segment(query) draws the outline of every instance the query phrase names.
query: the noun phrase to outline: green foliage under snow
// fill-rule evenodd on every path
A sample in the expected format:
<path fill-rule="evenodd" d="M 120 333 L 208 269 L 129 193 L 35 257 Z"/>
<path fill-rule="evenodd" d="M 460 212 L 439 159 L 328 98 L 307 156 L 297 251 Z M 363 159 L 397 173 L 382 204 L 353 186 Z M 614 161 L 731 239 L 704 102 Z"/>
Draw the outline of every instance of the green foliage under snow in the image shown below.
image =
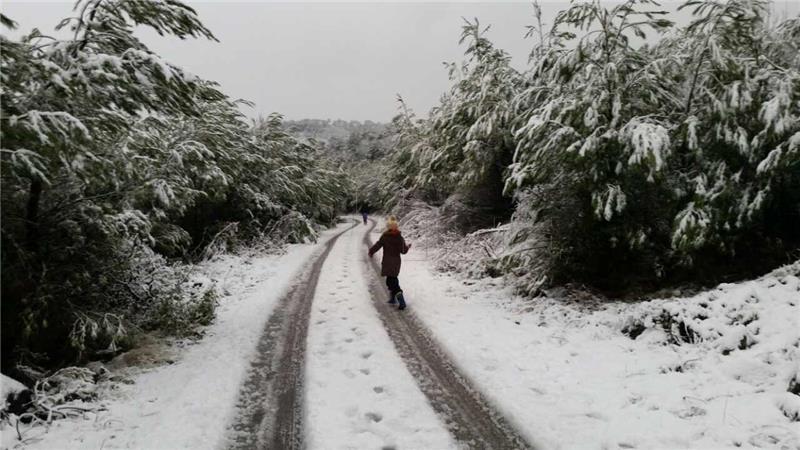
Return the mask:
<path fill-rule="evenodd" d="M 148 26 L 163 34 L 214 39 L 189 7 L 175 1 L 86 0 L 76 4 L 76 17 L 66 19 L 58 26 L 72 31 L 70 39 L 56 40 L 35 30 L 18 42 L 2 37 L 2 285 L 3 372 L 13 363 L 57 365 L 113 353 L 126 344 L 131 329 L 158 329 L 182 333 L 213 318 L 215 295 L 211 287 L 191 282 L 189 269 L 176 260 L 202 258 L 208 245 L 219 247 L 241 240 L 302 241 L 315 238 L 318 226 L 332 223 L 349 187 L 342 171 L 326 164 L 317 148 L 286 133 L 277 114 L 249 125 L 240 114 L 237 103 L 222 94 L 214 83 L 198 78 L 158 57 L 133 35 L 135 26 Z M 3 17 L 4 26 L 16 26 L 10 18 Z"/>
<path fill-rule="evenodd" d="M 451 66 L 452 87 L 426 119 L 418 120 L 405 110 L 395 121 L 400 127 L 390 180 L 383 185 L 391 206 L 400 208 L 418 198 L 439 207 L 444 220 L 464 224 L 473 230 L 489 224 L 471 219 L 488 214 L 479 200 L 505 209 L 491 212 L 494 223 L 513 214 L 508 228 L 503 231 L 505 251 L 490 258 L 491 271 L 517 274 L 524 291 L 537 292 L 540 286 L 580 281 L 611 290 L 750 275 L 797 257 L 800 236 L 800 18 L 791 18 L 775 25 L 770 19 L 768 2 L 760 0 L 691 0 L 682 5 L 694 14 L 688 27 L 676 28 L 654 0 L 631 0 L 614 5 L 578 1 L 557 15 L 552 26 L 543 25 L 537 5 L 529 35 L 537 39 L 526 70 L 518 72 L 509 65 L 509 57 L 486 40 L 477 22 L 465 25 L 461 41 L 467 43 L 466 63 Z M 632 40 L 654 33 L 662 35 L 656 43 L 636 46 Z M 507 202 L 498 201 L 498 184 Z"/>

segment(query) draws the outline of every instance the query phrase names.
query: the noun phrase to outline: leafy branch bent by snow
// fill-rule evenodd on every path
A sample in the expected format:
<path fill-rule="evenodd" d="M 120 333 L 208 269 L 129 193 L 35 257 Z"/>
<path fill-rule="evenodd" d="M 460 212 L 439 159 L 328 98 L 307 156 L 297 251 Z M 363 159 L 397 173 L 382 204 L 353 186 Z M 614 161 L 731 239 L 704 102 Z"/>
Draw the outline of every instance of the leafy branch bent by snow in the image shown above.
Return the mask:
<path fill-rule="evenodd" d="M 334 223 L 350 187 L 344 172 L 319 156 L 319 147 L 287 133 L 278 114 L 248 124 L 235 101 L 223 94 L 215 83 L 198 78 L 158 56 L 135 36 L 136 26 L 150 27 L 160 34 L 215 39 L 190 7 L 178 1 L 79 0 L 74 15 L 57 26 L 72 31 L 70 39 L 53 39 L 35 30 L 17 41 L 1 36 L 3 50 L 0 61 L 2 157 L 2 316 L 3 372 L 18 376 L 30 386 L 61 366 L 109 358 L 134 346 L 138 335 L 149 333 L 193 335 L 214 319 L 218 293 L 215 286 L 193 273 L 192 263 L 221 251 L 235 251 L 253 242 L 278 248 L 287 242 L 314 241 L 320 228 Z M 25 377 L 21 366 L 33 367 L 38 376 Z"/>

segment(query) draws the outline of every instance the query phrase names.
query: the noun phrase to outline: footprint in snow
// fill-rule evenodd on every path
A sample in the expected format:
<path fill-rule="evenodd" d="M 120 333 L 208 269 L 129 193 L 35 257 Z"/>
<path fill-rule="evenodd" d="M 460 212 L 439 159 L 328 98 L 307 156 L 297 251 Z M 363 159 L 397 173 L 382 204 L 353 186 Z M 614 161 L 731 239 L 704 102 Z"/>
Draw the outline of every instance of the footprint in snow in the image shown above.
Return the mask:
<path fill-rule="evenodd" d="M 379 394 L 384 392 L 384 388 L 381 386 L 377 386 L 373 387 L 373 389 L 374 392 Z"/>
<path fill-rule="evenodd" d="M 602 414 L 598 412 L 590 411 L 592 412 L 590 412 L 583 414 L 587 417 L 603 421 L 608 421 L 608 418 L 606 417 Z"/>
<path fill-rule="evenodd" d="M 369 351 L 362 353 L 361 356 L 364 359 L 368 359 L 372 356 L 372 352 L 370 351 Z"/>
<path fill-rule="evenodd" d="M 345 376 L 346 376 L 349 378 L 355 378 L 356 375 L 351 370 L 347 369 L 346 368 L 343 372 Z"/>
<path fill-rule="evenodd" d="M 376 423 L 380 422 L 383 418 L 381 414 L 373 412 L 369 412 L 365 414 L 365 417 Z"/>
<path fill-rule="evenodd" d="M 362 368 L 361 370 L 360 368 L 360 372 L 364 374 L 364 375 L 368 375 L 370 374 L 370 370 L 366 368 Z"/>

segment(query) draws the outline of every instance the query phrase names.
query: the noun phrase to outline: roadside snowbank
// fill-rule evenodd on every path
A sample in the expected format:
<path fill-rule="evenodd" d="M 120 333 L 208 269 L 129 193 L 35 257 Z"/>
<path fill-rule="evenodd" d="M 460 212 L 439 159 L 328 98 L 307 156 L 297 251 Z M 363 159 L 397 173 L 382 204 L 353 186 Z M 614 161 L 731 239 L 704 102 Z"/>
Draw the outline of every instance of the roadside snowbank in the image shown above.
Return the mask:
<path fill-rule="evenodd" d="M 287 290 L 304 264 L 330 237 L 352 224 L 347 223 L 323 232 L 316 244 L 291 245 L 284 255 L 250 256 L 222 255 L 198 266 L 198 270 L 209 279 L 215 280 L 222 295 L 215 322 L 207 328 L 205 338 L 196 342 L 178 342 L 185 347 L 178 354 L 179 358 L 174 364 L 128 374 L 135 384 L 121 388 L 116 396 L 103 402 L 108 411 L 86 415 L 85 419 L 55 421 L 48 431 L 41 427 L 30 429 L 24 435 L 25 448 L 58 449 L 99 448 L 173 449 L 186 448 L 215 448 L 222 440 L 243 378 L 258 339 L 274 305 Z M 13 448 L 20 444 L 14 432 L 5 428 L 2 433 L 3 448 Z"/>
<path fill-rule="evenodd" d="M 515 296 L 497 280 L 462 280 L 434 272 L 432 262 L 424 259 L 424 250 L 415 247 L 404 260 L 401 281 L 412 310 L 424 321 L 456 362 L 475 383 L 528 438 L 550 448 L 704 448 L 768 446 L 782 448 L 800 447 L 800 423 L 790 419 L 798 410 L 799 396 L 787 392 L 792 376 L 796 381 L 800 359 L 800 261 L 756 280 L 724 285 L 696 296 L 629 303 L 552 299 L 525 300 Z"/>

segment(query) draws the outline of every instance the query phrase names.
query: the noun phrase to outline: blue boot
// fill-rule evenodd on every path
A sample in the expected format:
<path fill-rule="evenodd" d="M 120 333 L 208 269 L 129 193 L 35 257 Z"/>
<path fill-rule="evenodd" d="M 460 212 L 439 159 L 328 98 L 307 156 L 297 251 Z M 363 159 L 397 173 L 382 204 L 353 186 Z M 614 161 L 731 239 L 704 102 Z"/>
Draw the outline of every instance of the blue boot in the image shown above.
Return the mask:
<path fill-rule="evenodd" d="M 403 311 L 406 307 L 406 305 L 402 291 L 400 291 L 395 294 L 395 298 L 399 304 L 398 309 Z"/>

